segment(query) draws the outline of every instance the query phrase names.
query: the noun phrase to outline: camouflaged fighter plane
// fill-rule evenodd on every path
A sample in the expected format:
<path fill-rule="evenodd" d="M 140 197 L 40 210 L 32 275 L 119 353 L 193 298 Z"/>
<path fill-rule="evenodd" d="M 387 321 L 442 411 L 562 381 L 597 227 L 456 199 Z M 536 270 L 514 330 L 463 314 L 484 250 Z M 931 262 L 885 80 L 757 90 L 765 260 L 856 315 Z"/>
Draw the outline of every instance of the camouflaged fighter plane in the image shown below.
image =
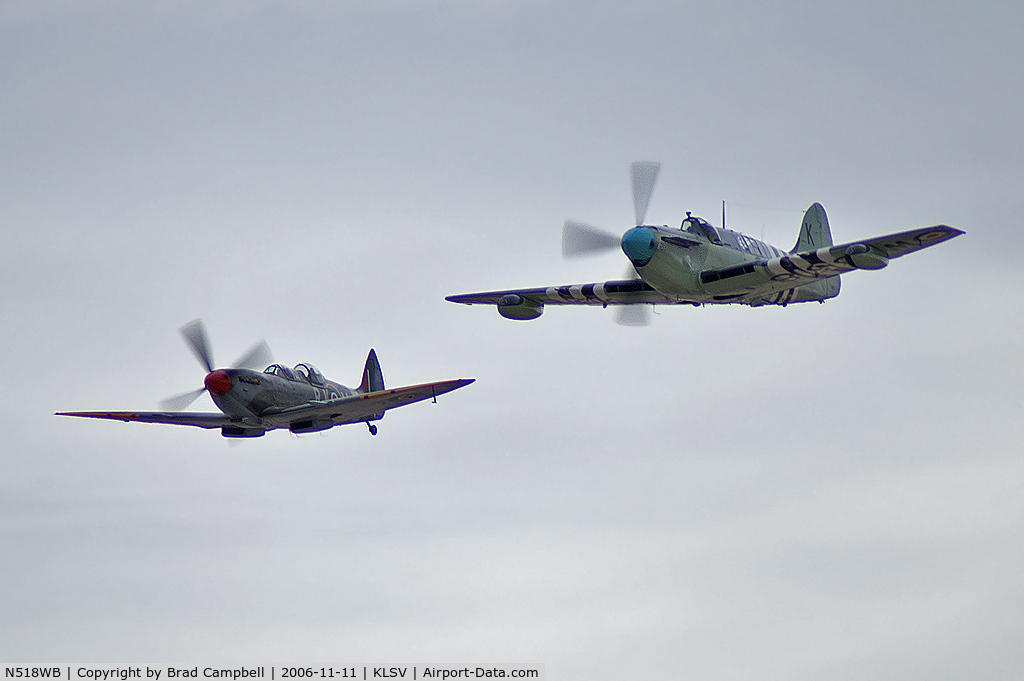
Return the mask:
<path fill-rule="evenodd" d="M 563 257 L 578 257 L 620 247 L 630 261 L 635 278 L 567 286 L 496 291 L 447 296 L 451 303 L 496 305 L 501 316 L 519 321 L 538 318 L 546 305 L 619 305 L 619 324 L 640 325 L 648 323 L 647 305 L 709 304 L 782 305 L 812 301 L 823 302 L 840 294 L 840 274 L 857 269 L 874 270 L 886 267 L 890 260 L 959 236 L 965 232 L 942 224 L 834 246 L 824 207 L 816 202 L 806 211 L 795 247 L 789 253 L 756 239 L 724 228 L 724 204 L 722 229 L 688 213 L 678 229 L 642 224 L 661 165 L 655 162 L 635 162 L 631 167 L 636 223 L 621 238 L 577 221 L 566 220 L 563 230 Z"/>
<path fill-rule="evenodd" d="M 374 349 L 369 351 L 359 388 L 352 389 L 328 380 L 313 366 L 301 363 L 292 369 L 280 364 L 271 364 L 261 371 L 256 369 L 272 361 L 269 347 L 262 341 L 253 346 L 228 369 L 215 369 L 207 335 L 202 320 L 194 320 L 180 329 L 184 339 L 207 372 L 202 388 L 161 401 L 162 412 L 63 412 L 56 415 L 193 426 L 208 429 L 220 428 L 223 437 L 236 438 L 260 437 L 268 430 L 286 428 L 297 434 L 321 431 L 340 425 L 365 422 L 371 435 L 376 435 L 378 427 L 370 422 L 383 418 L 386 410 L 436 397 L 472 383 L 476 379 L 456 379 L 391 389 L 385 389 L 382 372 Z M 222 414 L 178 411 L 191 405 L 204 392 L 208 392 Z"/>

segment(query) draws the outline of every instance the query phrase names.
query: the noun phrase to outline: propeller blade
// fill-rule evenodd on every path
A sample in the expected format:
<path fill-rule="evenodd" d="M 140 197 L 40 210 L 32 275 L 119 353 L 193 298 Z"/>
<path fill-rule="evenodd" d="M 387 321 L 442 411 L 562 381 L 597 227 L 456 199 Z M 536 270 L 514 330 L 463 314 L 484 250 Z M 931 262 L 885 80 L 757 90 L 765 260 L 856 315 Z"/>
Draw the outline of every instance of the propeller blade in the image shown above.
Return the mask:
<path fill-rule="evenodd" d="M 233 368 L 245 368 L 261 370 L 273 362 L 273 357 L 268 344 L 263 339 L 255 344 L 244 354 L 235 361 L 231 366 Z"/>
<path fill-rule="evenodd" d="M 192 404 L 205 390 L 204 388 L 169 397 L 160 401 L 160 407 L 162 411 L 179 411 L 183 410 Z"/>
<path fill-rule="evenodd" d="M 181 327 L 180 331 L 189 347 L 198 360 L 206 369 L 208 373 L 214 371 L 214 364 L 209 342 L 202 319 L 196 319 Z"/>
<path fill-rule="evenodd" d="M 651 196 L 660 171 L 660 162 L 638 161 L 631 164 L 631 171 L 633 194 L 635 208 L 636 226 L 642 226 Z"/>
<path fill-rule="evenodd" d="M 605 231 L 575 220 L 566 220 L 563 227 L 562 249 L 563 257 L 568 258 L 588 256 L 595 253 L 614 249 L 618 247 L 620 242 L 620 237 Z"/>
<path fill-rule="evenodd" d="M 617 308 L 616 315 L 616 323 L 625 326 L 646 326 L 650 324 L 650 312 L 648 304 L 634 304 L 630 305 L 622 305 Z"/>
<path fill-rule="evenodd" d="M 632 304 L 630 305 L 621 305 L 616 308 L 616 323 L 625 326 L 646 326 L 650 324 L 650 310 L 648 304 Z M 634 280 L 643 279 L 631 264 L 624 274 L 624 278 Z"/>

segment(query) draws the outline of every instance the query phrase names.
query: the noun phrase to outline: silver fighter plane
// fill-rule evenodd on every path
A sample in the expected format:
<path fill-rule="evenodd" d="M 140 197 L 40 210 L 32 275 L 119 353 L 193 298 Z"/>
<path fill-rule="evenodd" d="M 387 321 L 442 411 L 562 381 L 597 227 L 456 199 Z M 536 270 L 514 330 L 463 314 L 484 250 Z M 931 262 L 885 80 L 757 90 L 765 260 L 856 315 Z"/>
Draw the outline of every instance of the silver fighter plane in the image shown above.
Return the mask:
<path fill-rule="evenodd" d="M 236 438 L 260 437 L 268 430 L 286 428 L 297 434 L 321 431 L 340 425 L 365 422 L 371 435 L 377 435 L 377 426 L 370 422 L 383 418 L 386 410 L 437 397 L 472 383 L 476 379 L 456 379 L 390 389 L 385 388 L 382 372 L 375 351 L 370 349 L 359 387 L 350 388 L 326 379 L 313 365 L 299 364 L 292 368 L 279 364 L 271 364 L 261 371 L 257 369 L 273 360 L 266 342 L 257 343 L 229 368 L 215 369 L 207 335 L 202 320 L 194 320 L 180 329 L 184 339 L 207 372 L 202 388 L 164 400 L 160 406 L 168 411 L 154 412 L 62 412 L 56 415 L 193 426 L 210 429 L 220 428 L 223 437 Z M 208 392 L 222 413 L 182 412 L 204 392 Z"/>

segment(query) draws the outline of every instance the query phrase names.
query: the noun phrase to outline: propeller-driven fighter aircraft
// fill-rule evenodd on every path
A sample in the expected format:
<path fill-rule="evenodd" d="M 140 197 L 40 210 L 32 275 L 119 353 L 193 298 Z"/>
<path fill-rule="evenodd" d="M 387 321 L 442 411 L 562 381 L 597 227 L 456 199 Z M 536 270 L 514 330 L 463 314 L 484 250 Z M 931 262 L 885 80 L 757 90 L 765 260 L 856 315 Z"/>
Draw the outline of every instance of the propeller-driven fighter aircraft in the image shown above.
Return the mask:
<path fill-rule="evenodd" d="M 552 287 L 495 291 L 447 296 L 448 302 L 496 305 L 500 315 L 509 319 L 528 320 L 541 316 L 545 305 L 620 305 L 619 323 L 630 325 L 647 324 L 647 305 L 708 304 L 785 305 L 801 302 L 823 302 L 840 294 L 840 274 L 857 269 L 874 270 L 886 267 L 890 260 L 959 236 L 965 232 L 943 224 L 838 245 L 834 245 L 826 214 L 822 206 L 815 202 L 804 215 L 796 245 L 788 252 L 724 227 L 718 228 L 688 212 L 680 227 L 644 225 L 644 217 L 661 165 L 654 162 L 635 162 L 631 168 L 636 225 L 620 237 L 577 221 L 566 220 L 563 230 L 563 257 L 578 257 L 620 247 L 631 263 L 631 279 Z"/>
<path fill-rule="evenodd" d="M 365 422 L 371 435 L 376 435 L 378 427 L 370 422 L 383 418 L 386 410 L 436 397 L 472 383 L 476 379 L 455 379 L 391 389 L 385 388 L 382 372 L 374 349 L 369 351 L 359 388 L 352 389 L 327 379 L 310 364 L 298 364 L 292 369 L 280 364 L 271 364 L 261 371 L 257 369 L 273 361 L 267 344 L 262 341 L 256 344 L 229 368 L 215 369 L 208 339 L 202 320 L 194 320 L 180 329 L 184 339 L 207 372 L 202 388 L 161 401 L 162 412 L 61 412 L 56 415 L 194 426 L 209 429 L 220 428 L 223 437 L 236 438 L 260 437 L 268 430 L 286 428 L 297 434 L 321 431 L 340 425 Z M 178 411 L 191 405 L 204 392 L 208 392 L 222 413 Z"/>

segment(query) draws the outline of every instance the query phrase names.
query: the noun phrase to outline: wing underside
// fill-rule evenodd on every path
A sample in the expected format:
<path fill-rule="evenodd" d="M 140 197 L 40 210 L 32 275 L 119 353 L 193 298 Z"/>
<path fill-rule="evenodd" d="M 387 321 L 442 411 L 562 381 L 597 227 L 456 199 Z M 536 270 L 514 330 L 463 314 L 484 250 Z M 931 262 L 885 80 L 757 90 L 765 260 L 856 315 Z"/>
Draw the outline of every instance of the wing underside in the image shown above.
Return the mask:
<path fill-rule="evenodd" d="M 191 426 L 209 429 L 220 428 L 226 425 L 231 425 L 238 422 L 223 414 L 198 412 L 61 412 L 56 415 L 123 421 L 128 422 L 162 423 L 166 424 Z"/>
<path fill-rule="evenodd" d="M 497 305 L 504 296 L 519 296 L 537 304 L 550 305 L 595 305 L 599 306 L 647 303 L 652 304 L 666 304 L 679 302 L 660 293 L 644 281 L 637 279 L 631 279 L 555 287 L 505 290 L 447 296 L 446 301 L 470 305 L 477 304 Z"/>
<path fill-rule="evenodd" d="M 268 429 L 287 427 L 296 422 L 312 420 L 329 420 L 332 425 L 340 425 L 364 422 L 380 418 L 386 410 L 433 398 L 471 384 L 476 379 L 454 379 L 425 384 L 389 389 L 303 405 L 276 411 L 263 412 L 260 419 Z"/>

